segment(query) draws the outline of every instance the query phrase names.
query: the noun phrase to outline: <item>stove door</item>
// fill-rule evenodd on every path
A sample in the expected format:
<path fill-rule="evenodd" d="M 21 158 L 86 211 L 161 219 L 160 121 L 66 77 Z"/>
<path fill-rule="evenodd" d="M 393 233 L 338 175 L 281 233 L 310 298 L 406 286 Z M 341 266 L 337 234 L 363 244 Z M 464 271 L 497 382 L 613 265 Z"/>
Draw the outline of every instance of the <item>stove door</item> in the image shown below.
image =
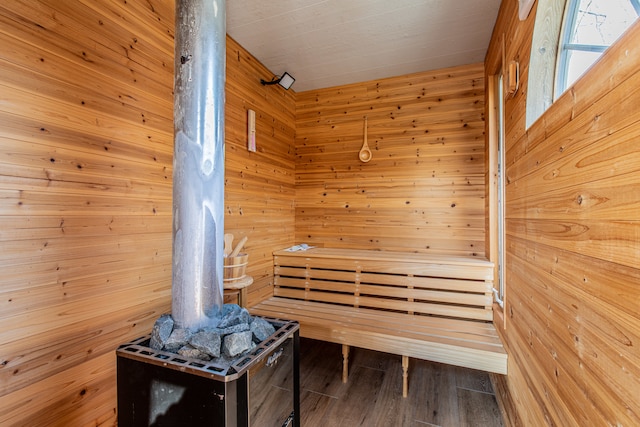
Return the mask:
<path fill-rule="evenodd" d="M 138 427 L 142 426 L 159 427 L 208 426 L 230 426 L 235 427 L 241 425 L 237 422 L 235 409 L 238 405 L 236 398 L 237 381 L 227 383 L 133 359 L 121 356 L 117 357 L 118 427 Z"/>

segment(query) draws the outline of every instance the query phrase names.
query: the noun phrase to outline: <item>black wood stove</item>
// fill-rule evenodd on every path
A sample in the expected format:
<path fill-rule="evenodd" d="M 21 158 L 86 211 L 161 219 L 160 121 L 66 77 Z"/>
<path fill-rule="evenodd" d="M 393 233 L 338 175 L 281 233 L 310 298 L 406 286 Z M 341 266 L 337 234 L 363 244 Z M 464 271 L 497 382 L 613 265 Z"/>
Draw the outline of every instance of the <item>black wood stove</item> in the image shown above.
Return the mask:
<path fill-rule="evenodd" d="M 299 427 L 299 326 L 297 322 L 266 319 L 276 328 L 276 332 L 246 354 L 226 364 L 187 358 L 174 353 L 154 350 L 148 346 L 150 337 L 146 336 L 121 346 L 117 352 L 118 427 L 152 426 L 157 427 L 173 426 L 178 427 L 220 426 L 235 427 Z"/>

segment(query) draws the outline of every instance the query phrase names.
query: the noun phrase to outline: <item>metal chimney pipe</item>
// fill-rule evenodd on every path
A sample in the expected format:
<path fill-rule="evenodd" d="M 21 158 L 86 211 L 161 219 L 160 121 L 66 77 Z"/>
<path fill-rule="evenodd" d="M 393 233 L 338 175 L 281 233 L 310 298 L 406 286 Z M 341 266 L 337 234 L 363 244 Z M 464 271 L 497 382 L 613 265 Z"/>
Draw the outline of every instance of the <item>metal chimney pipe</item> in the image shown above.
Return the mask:
<path fill-rule="evenodd" d="M 173 247 L 172 316 L 178 327 L 194 330 L 217 322 L 223 303 L 223 245 L 224 223 L 224 118 L 226 50 L 226 0 L 176 0 L 174 80 L 174 150 L 173 173 Z"/>

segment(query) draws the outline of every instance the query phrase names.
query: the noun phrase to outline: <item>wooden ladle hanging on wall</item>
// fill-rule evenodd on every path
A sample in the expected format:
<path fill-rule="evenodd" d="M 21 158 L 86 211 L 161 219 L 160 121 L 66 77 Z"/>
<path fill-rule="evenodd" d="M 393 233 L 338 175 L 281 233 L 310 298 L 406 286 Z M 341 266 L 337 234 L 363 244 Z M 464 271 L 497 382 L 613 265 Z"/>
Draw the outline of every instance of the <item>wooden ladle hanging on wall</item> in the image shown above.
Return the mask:
<path fill-rule="evenodd" d="M 370 149 L 369 148 L 367 140 L 367 118 L 365 115 L 364 120 L 364 142 L 360 151 L 359 152 L 359 157 L 360 161 L 365 163 L 370 161 L 372 157 L 372 153 Z"/>

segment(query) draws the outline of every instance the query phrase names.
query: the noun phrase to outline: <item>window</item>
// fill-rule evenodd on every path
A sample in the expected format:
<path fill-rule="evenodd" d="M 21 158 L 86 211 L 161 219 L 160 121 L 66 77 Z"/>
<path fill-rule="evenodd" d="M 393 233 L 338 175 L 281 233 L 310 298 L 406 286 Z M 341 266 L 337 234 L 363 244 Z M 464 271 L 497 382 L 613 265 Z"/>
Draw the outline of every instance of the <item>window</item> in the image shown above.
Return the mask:
<path fill-rule="evenodd" d="M 582 75 L 600 56 L 635 20 L 640 13 L 640 0 L 570 0 L 564 17 L 558 58 L 555 97 L 556 99 Z"/>
<path fill-rule="evenodd" d="M 529 73 L 526 120 L 527 128 L 569 87 L 583 74 L 622 33 L 627 30 L 640 14 L 640 0 L 539 0 L 533 37 Z"/>

